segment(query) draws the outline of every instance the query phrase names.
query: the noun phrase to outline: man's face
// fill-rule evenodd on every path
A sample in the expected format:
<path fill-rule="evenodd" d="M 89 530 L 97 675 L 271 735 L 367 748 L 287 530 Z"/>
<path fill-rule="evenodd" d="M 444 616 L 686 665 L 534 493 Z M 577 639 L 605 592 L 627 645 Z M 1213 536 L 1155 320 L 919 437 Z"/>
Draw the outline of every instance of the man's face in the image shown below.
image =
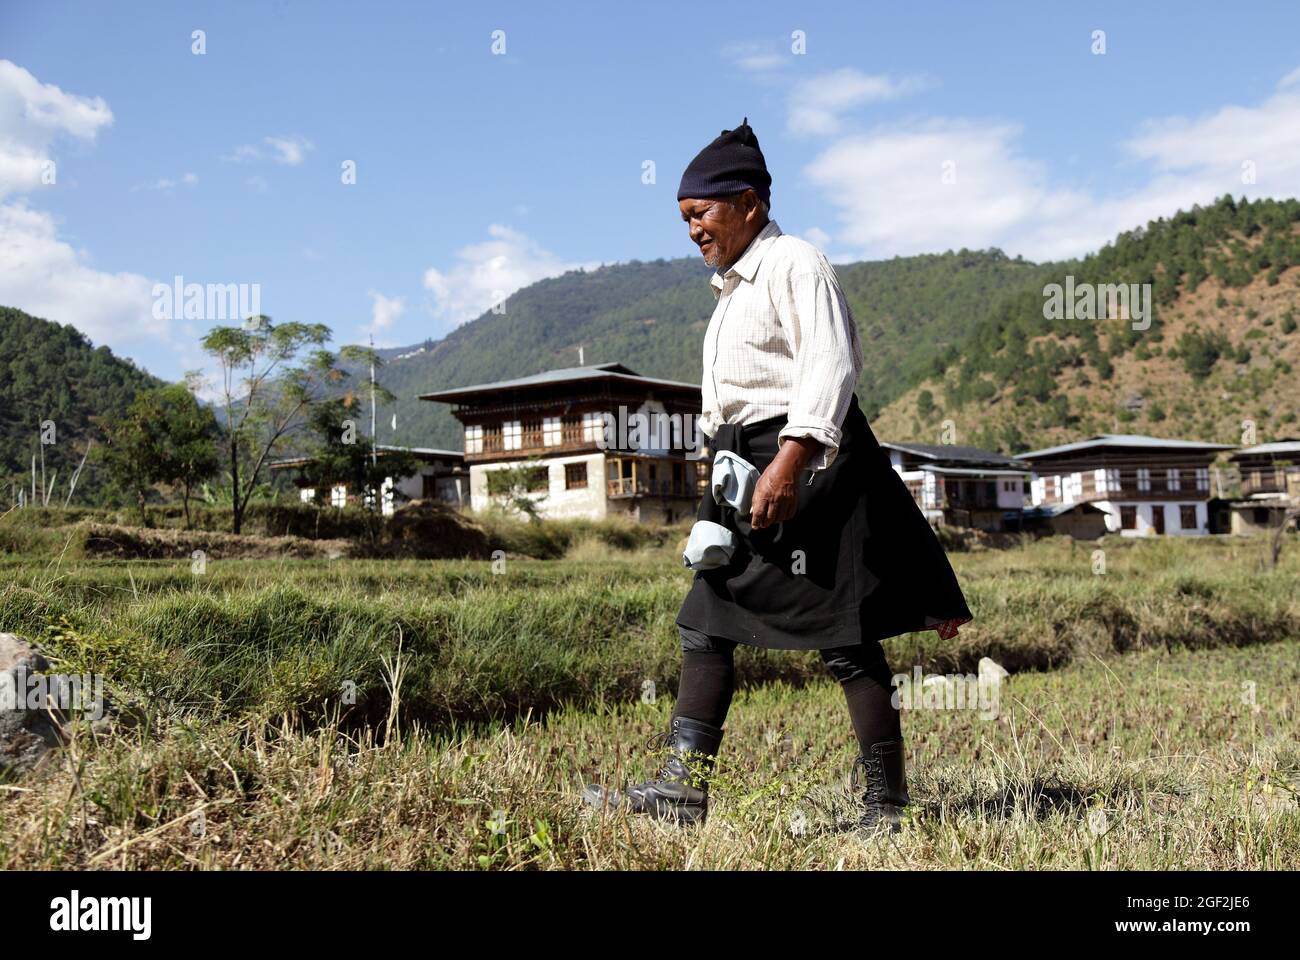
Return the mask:
<path fill-rule="evenodd" d="M 708 199 L 685 199 L 679 202 L 682 218 L 688 225 L 690 238 L 699 248 L 706 264 L 716 269 L 727 269 L 739 258 L 757 231 L 758 205 L 752 191 L 732 197 Z"/>

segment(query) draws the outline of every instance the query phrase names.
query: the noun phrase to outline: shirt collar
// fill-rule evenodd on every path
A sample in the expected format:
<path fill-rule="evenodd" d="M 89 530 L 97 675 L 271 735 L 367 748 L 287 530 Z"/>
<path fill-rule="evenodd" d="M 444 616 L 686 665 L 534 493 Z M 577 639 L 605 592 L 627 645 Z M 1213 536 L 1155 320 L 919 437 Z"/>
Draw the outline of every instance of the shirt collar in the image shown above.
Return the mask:
<path fill-rule="evenodd" d="M 772 239 L 783 234 L 775 220 L 770 220 L 754 238 L 739 259 L 724 273 L 714 272 L 709 280 L 716 299 L 720 296 L 726 277 L 737 275 L 752 283 L 761 261 Z"/>

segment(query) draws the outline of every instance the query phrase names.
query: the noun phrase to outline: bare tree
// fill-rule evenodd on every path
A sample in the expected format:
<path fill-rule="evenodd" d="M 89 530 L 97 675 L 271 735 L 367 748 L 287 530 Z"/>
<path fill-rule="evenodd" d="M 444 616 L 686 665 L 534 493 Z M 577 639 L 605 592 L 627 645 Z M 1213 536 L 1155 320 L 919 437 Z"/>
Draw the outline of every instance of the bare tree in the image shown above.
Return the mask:
<path fill-rule="evenodd" d="M 339 357 L 324 348 L 332 333 L 324 324 L 285 323 L 276 326 L 265 314 L 250 318 L 240 327 L 220 326 L 212 329 L 202 340 L 203 350 L 216 359 L 222 372 L 221 390 L 225 421 L 233 532 L 238 534 L 263 466 L 288 435 L 303 424 L 303 414 L 349 375 L 337 366 Z M 346 347 L 342 355 L 350 356 Z"/>
<path fill-rule="evenodd" d="M 1271 564 L 1274 569 L 1278 566 L 1283 546 L 1285 534 L 1289 527 L 1295 525 L 1300 517 L 1300 502 L 1289 505 L 1284 511 L 1282 518 L 1278 526 L 1274 529 L 1271 539 Z"/>

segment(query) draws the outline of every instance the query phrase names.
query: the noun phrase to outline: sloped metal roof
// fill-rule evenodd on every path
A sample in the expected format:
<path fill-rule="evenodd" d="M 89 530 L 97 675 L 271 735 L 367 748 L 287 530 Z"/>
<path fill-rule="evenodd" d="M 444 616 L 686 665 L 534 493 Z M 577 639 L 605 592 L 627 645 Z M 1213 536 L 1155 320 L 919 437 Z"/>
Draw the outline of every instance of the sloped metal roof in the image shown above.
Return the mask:
<path fill-rule="evenodd" d="M 1022 511 L 1016 510 L 1004 511 L 1003 518 L 1016 518 L 1022 516 L 1028 519 L 1039 517 L 1053 518 L 1077 510 L 1083 512 L 1106 513 L 1103 509 L 1088 501 L 1083 501 L 1074 503 L 1044 504 L 1036 507 L 1026 508 Z"/>
<path fill-rule="evenodd" d="M 576 381 L 612 379 L 699 391 L 701 385 L 664 379 L 641 376 L 621 363 L 612 362 L 594 365 L 556 369 L 516 379 L 465 386 L 419 395 L 419 400 L 452 401 L 471 394 L 489 392 Z"/>
<path fill-rule="evenodd" d="M 1300 454 L 1300 440 L 1288 438 L 1283 440 L 1266 443 L 1237 450 L 1230 459 L 1236 459 L 1243 456 L 1289 454 Z"/>
<path fill-rule="evenodd" d="M 1013 458 L 997 452 L 975 447 L 943 444 L 925 444 L 905 442 L 892 442 L 880 441 L 880 447 L 896 450 L 933 460 L 976 461 L 1003 464 L 1010 466 L 1019 466 L 1018 462 Z"/>
<path fill-rule="evenodd" d="M 463 462 L 464 458 L 464 451 L 417 447 L 408 447 L 386 444 L 377 444 L 375 448 L 379 452 L 403 451 L 419 457 L 432 457 L 452 459 Z M 283 469 L 303 466 L 313 461 L 314 457 L 306 455 L 302 455 L 270 461 L 267 465 L 272 469 Z"/>
<path fill-rule="evenodd" d="M 1161 438 L 1139 435 L 1101 434 L 1085 440 L 1023 453 L 1016 455 L 1016 459 L 1021 460 L 1031 459 L 1069 452 L 1098 448 L 1132 449 L 1151 448 L 1182 450 L 1223 450 L 1234 449 L 1234 445 L 1229 444 Z"/>
<path fill-rule="evenodd" d="M 1003 476 L 1022 477 L 1028 476 L 1033 472 L 1027 465 L 1023 465 L 1016 469 L 984 468 L 975 467 L 967 468 L 950 467 L 932 464 L 923 464 L 917 468 L 921 471 L 945 475 Z"/>

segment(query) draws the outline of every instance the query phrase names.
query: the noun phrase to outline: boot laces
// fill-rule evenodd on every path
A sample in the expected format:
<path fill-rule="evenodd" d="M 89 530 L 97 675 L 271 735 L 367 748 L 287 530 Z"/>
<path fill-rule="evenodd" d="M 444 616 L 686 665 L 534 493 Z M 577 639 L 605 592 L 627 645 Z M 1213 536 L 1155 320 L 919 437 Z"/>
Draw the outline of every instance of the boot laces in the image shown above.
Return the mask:
<path fill-rule="evenodd" d="M 865 771 L 864 801 L 873 806 L 879 808 L 886 804 L 884 798 L 887 791 L 884 775 L 883 764 L 873 753 L 860 757 L 860 762 Z"/>
<path fill-rule="evenodd" d="M 646 748 L 656 753 L 667 749 L 670 753 L 665 759 L 663 767 L 654 778 L 661 782 L 668 781 L 694 783 L 703 777 L 699 767 L 704 758 L 699 752 L 692 750 L 676 749 L 676 733 L 672 729 L 651 735 L 646 742 Z M 680 781 L 670 767 L 674 757 L 686 769 L 688 776 L 685 781 Z"/>
<path fill-rule="evenodd" d="M 670 730 L 656 733 L 649 737 L 645 744 L 648 750 L 657 751 L 671 746 L 674 739 L 674 732 Z"/>
<path fill-rule="evenodd" d="M 674 739 L 674 731 L 670 730 L 653 734 L 645 742 L 645 748 L 654 755 L 672 747 Z M 665 760 L 662 768 L 651 777 L 652 782 L 665 782 L 670 776 L 671 772 L 668 766 L 672 756 L 668 756 Z"/>

